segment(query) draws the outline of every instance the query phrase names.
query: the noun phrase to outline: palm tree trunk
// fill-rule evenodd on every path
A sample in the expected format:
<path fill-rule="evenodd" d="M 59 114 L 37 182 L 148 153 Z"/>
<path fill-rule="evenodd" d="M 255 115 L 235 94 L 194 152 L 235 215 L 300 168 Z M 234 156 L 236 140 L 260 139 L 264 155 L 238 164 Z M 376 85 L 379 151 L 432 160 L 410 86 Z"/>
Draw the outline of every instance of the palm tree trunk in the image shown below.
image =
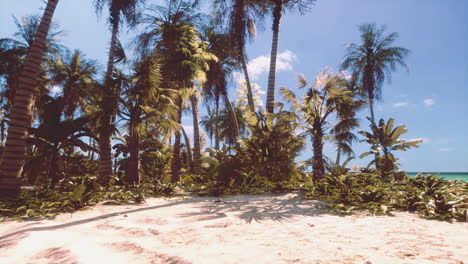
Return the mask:
<path fill-rule="evenodd" d="M 194 135 L 194 144 L 193 155 L 194 163 L 193 161 L 194 167 L 194 174 L 196 175 L 200 175 L 201 173 L 201 154 L 200 133 L 199 128 L 198 107 L 198 100 L 195 94 L 191 96 L 192 112 L 193 119 Z"/>
<path fill-rule="evenodd" d="M 182 126 L 181 129 L 185 142 L 187 150 L 187 155 L 189 170 L 192 174 L 193 172 L 193 156 L 192 154 L 190 141 L 184 128 Z"/>
<path fill-rule="evenodd" d="M 33 106 L 36 90 L 36 82 L 42 59 L 46 47 L 45 43 L 51 22 L 58 0 L 48 0 L 47 5 L 36 33 L 35 38 L 30 50 L 19 79 L 19 84 L 15 95 L 10 124 L 9 125 L 7 138 L 0 167 L 0 196 L 7 198 L 15 197 L 19 194 L 20 188 L 20 183 L 19 179 L 21 175 L 25 159 L 26 141 L 32 120 Z"/>
<path fill-rule="evenodd" d="M 90 158 L 91 161 L 95 161 L 94 160 L 95 151 L 94 150 L 96 146 L 96 141 L 94 139 L 90 138 L 90 140 L 92 144 L 92 148 Z"/>
<path fill-rule="evenodd" d="M 232 116 L 234 124 L 235 124 L 236 134 L 236 147 L 238 147 L 239 149 L 240 146 L 238 142 L 238 140 L 240 136 L 240 130 L 238 121 L 236 113 L 231 101 L 226 94 L 225 96 L 224 94 L 225 98 L 225 99 L 228 104 L 229 110 Z"/>
<path fill-rule="evenodd" d="M 278 44 L 280 23 L 283 7 L 283 0 L 275 0 L 275 6 L 273 12 L 273 23 L 272 28 L 273 34 L 271 54 L 270 61 L 270 65 L 268 81 L 268 85 L 266 105 L 266 110 L 270 113 L 274 113 L 275 86 L 276 65 Z"/>
<path fill-rule="evenodd" d="M 319 124 L 314 124 L 313 127 L 314 134 L 313 135 L 313 150 L 314 154 L 313 161 L 313 179 L 315 180 L 319 180 L 323 178 L 324 178 L 324 173 L 323 150 L 323 132 Z"/>
<path fill-rule="evenodd" d="M 241 62 L 243 70 L 246 83 L 247 93 L 248 104 L 251 110 L 251 111 L 255 112 L 255 107 L 253 97 L 252 88 L 249 77 L 248 72 L 248 71 L 245 59 L 245 55 L 243 54 L 239 57 L 241 57 Z"/>
<path fill-rule="evenodd" d="M 99 140 L 100 151 L 99 156 L 99 170 L 100 182 L 105 185 L 107 185 L 112 173 L 112 160 L 111 143 L 112 131 L 113 109 L 104 109 L 104 115 L 100 131 Z M 116 14 L 112 29 L 112 34 L 109 52 L 107 69 L 105 79 L 106 96 L 104 98 L 104 106 L 109 107 L 114 104 L 109 100 L 114 100 L 116 95 L 112 85 L 112 77 L 114 65 L 114 55 L 117 43 L 117 39 L 119 31 L 120 16 Z"/>
<path fill-rule="evenodd" d="M 218 96 L 220 95 L 216 96 L 215 109 L 215 145 L 215 149 L 218 150 L 219 150 L 220 137 L 219 130 L 219 103 L 220 97 Z"/>
<path fill-rule="evenodd" d="M 137 132 L 133 131 L 131 136 L 129 147 L 129 158 L 127 166 L 126 175 L 127 180 L 129 184 L 139 184 L 140 182 L 140 178 L 139 171 L 140 163 L 139 142 L 139 136 Z"/>
<path fill-rule="evenodd" d="M 50 162 L 49 169 L 49 179 L 51 179 L 51 184 L 50 186 L 52 190 L 58 182 L 59 181 L 58 174 L 58 159 L 57 161 L 58 151 L 57 146 L 54 146 L 52 157 Z"/>
<path fill-rule="evenodd" d="M 340 165 L 341 153 L 341 149 L 339 146 L 337 150 L 336 164 L 339 165 Z"/>
<path fill-rule="evenodd" d="M 4 112 L 2 112 L 2 119 L 0 123 L 0 145 L 3 144 L 3 143 L 5 139 L 5 128 L 6 118 Z"/>
<path fill-rule="evenodd" d="M 371 122 L 374 123 L 375 123 L 374 108 L 374 101 L 372 97 L 370 95 L 368 100 L 369 100 L 368 104 L 369 103 L 370 112 L 371 116 Z"/>
<path fill-rule="evenodd" d="M 179 128 L 175 133 L 174 140 L 173 154 L 171 168 L 171 181 L 172 183 L 176 183 L 180 181 L 180 176 L 181 162 L 180 158 L 181 138 L 181 132 Z M 179 107 L 177 121 L 179 125 L 181 125 L 182 107 L 182 100 L 179 95 L 179 98 L 177 99 L 177 103 L 178 109 Z"/>

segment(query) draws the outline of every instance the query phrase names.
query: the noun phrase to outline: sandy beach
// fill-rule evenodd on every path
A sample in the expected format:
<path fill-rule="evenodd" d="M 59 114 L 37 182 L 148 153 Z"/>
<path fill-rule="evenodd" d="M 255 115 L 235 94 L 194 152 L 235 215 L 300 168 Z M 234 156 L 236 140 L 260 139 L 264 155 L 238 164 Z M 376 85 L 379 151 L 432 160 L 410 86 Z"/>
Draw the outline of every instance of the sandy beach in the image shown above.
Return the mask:
<path fill-rule="evenodd" d="M 341 217 L 327 213 L 323 202 L 303 200 L 295 193 L 276 195 L 247 195 L 229 196 L 220 198 L 189 196 L 166 199 L 153 197 L 140 205 L 98 205 L 83 211 L 58 215 L 54 220 L 8 221 L 0 224 L 0 264 L 35 263 L 169 263 L 173 264 L 202 263 L 345 263 L 387 263 L 398 264 L 408 263 L 429 264 L 468 263 L 468 223 L 452 223 L 422 219 L 415 214 L 395 212 L 393 216 L 370 216 L 358 215 Z"/>

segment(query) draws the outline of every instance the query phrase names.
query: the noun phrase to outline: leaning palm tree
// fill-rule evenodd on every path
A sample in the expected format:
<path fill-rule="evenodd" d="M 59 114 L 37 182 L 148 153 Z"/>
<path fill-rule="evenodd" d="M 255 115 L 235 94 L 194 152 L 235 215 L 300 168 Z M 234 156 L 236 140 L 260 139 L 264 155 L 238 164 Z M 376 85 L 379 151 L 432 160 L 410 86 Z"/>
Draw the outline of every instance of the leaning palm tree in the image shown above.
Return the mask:
<path fill-rule="evenodd" d="M 46 41 L 47 35 L 55 9 L 59 0 L 48 0 L 47 5 L 38 28 L 35 35 L 34 41 L 29 52 L 20 77 L 13 105 L 11 121 L 9 125 L 7 138 L 0 167 L 0 196 L 5 197 L 14 197 L 18 195 L 20 190 L 20 185 L 19 178 L 21 174 L 25 159 L 26 141 L 31 123 L 32 107 L 36 88 L 37 73 L 39 73 L 41 65 L 42 57 L 46 48 Z"/>
<path fill-rule="evenodd" d="M 108 22 L 111 28 L 112 34 L 108 56 L 108 60 L 104 83 L 105 94 L 108 95 L 103 98 L 104 101 L 115 101 L 113 97 L 118 97 L 118 91 L 113 90 L 112 79 L 112 75 L 114 70 L 115 58 L 118 42 L 118 36 L 122 18 L 130 25 L 134 25 L 136 23 L 139 6 L 143 4 L 146 0 L 94 0 L 95 9 L 97 14 L 101 14 L 104 7 L 107 6 L 109 9 L 109 15 Z M 112 172 L 111 141 L 113 122 L 116 113 L 116 109 L 104 109 L 101 125 L 99 132 L 99 145 L 100 149 L 99 174 L 103 183 L 106 184 Z M 109 106 L 114 105 L 112 102 L 104 102 L 103 105 Z"/>
<path fill-rule="evenodd" d="M 361 44 L 349 43 L 346 52 L 344 60 L 341 65 L 341 70 L 349 70 L 357 73 L 361 82 L 363 92 L 365 92 L 367 96 L 372 122 L 375 122 L 374 109 L 373 110 L 374 101 L 381 98 L 381 89 L 385 80 L 390 81 L 390 74 L 397 69 L 397 65 L 406 67 L 405 59 L 409 53 L 408 49 L 397 46 L 392 46 L 398 37 L 398 33 L 394 32 L 387 35 L 385 34 L 385 25 L 379 28 L 374 24 L 363 24 L 358 27 L 361 34 Z"/>
<path fill-rule="evenodd" d="M 248 104 L 251 110 L 255 111 L 254 101 L 252 92 L 252 88 L 247 68 L 245 46 L 248 39 L 252 39 L 256 33 L 256 23 L 260 22 L 265 15 L 267 10 L 267 6 L 265 2 L 256 0 L 213 0 L 213 7 L 216 23 L 220 25 L 225 25 L 226 31 L 230 37 L 231 43 L 230 48 L 237 61 L 240 62 L 244 75 L 247 87 L 247 94 Z"/>
<path fill-rule="evenodd" d="M 4 128 L 7 120 L 10 115 L 11 109 L 18 84 L 20 74 L 22 71 L 28 53 L 31 48 L 34 41 L 35 34 L 39 26 L 41 19 L 40 15 L 33 14 L 24 16 L 20 19 L 13 17 L 13 19 L 17 29 L 12 38 L 6 38 L 0 39 L 0 77 L 3 77 L 5 81 L 0 97 L 3 99 L 1 105 L 5 114 L 1 124 Z M 52 21 L 48 32 L 45 44 L 45 56 L 49 57 L 56 53 L 60 53 L 67 49 L 59 43 L 59 37 L 63 32 L 58 29 L 58 24 Z M 39 92 L 34 99 L 34 104 L 32 108 L 36 110 L 37 103 L 42 96 L 48 92 L 44 78 L 40 78 L 42 81 L 37 83 Z M 45 76 L 44 68 L 42 64 L 38 76 Z"/>
<path fill-rule="evenodd" d="M 283 12 L 287 9 L 293 10 L 291 9 L 298 10 L 302 14 L 309 10 L 310 6 L 316 2 L 316 0 L 270 0 L 271 4 L 273 7 L 272 14 L 273 18 L 272 31 L 273 31 L 271 52 L 269 73 L 268 80 L 268 86 L 266 104 L 266 110 L 270 113 L 274 113 L 275 82 L 276 72 L 276 65 L 278 45 L 279 37 L 280 23 Z"/>

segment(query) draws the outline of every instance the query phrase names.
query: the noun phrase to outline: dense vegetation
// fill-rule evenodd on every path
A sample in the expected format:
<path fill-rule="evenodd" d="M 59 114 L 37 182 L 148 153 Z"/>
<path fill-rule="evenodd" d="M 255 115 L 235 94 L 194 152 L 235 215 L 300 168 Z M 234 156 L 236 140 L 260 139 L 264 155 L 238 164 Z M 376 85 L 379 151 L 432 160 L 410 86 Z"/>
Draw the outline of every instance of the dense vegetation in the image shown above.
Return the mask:
<path fill-rule="evenodd" d="M 393 45 L 399 36 L 373 24 L 360 25 L 361 43 L 347 46 L 341 69 L 350 71 L 350 75 L 325 69 L 315 77 L 311 85 L 303 75 L 298 76 L 298 87 L 306 90 L 294 92 L 286 87 L 280 89 L 281 98 L 275 102 L 275 68 L 280 22 L 284 10 L 297 10 L 303 14 L 313 7 L 315 0 L 235 1 L 212 1 L 212 16 L 201 13 L 199 1 L 167 0 L 162 6 L 145 6 L 143 0 L 94 0 L 97 15 L 105 8 L 109 9 L 108 23 L 112 33 L 106 71 L 102 71 L 97 61 L 90 59 L 80 50 L 72 51 L 60 44 L 60 28 L 50 20 L 58 0 L 49 0 L 44 16 L 30 15 L 14 21 L 19 31 L 12 38 L 0 38 L 0 107 L 1 159 L 0 175 L 1 217 L 52 216 L 57 213 L 76 210 L 106 200 L 143 202 L 147 196 L 172 195 L 178 187 L 194 193 L 220 196 L 225 194 L 304 191 L 304 198 L 326 200 L 333 211 L 344 214 L 362 210 L 385 214 L 395 210 L 416 211 L 429 218 L 466 220 L 468 208 L 467 183 L 459 181 L 447 181 L 433 176 L 409 178 L 398 169 L 397 152 L 418 147 L 419 140 L 403 140 L 400 136 L 408 131 L 404 125 L 394 127 L 394 119 L 376 121 L 373 106 L 382 95 L 381 86 L 399 66 L 406 66 L 407 49 Z M 246 63 L 246 42 L 255 32 L 255 24 L 268 16 L 273 16 L 273 41 L 266 110 L 259 106 L 259 96 L 249 78 Z M 367 168 L 352 170 L 346 167 L 354 155 L 352 144 L 358 140 L 368 142 L 370 150 L 359 157 L 375 156 Z M 125 49 L 117 37 L 124 26 L 141 28 L 131 48 Z M 234 71 L 242 71 L 245 79 L 240 85 L 237 101 L 232 100 L 228 91 Z M 359 131 L 360 137 L 354 133 L 362 125 L 355 115 L 367 106 L 370 110 L 369 131 Z M 192 113 L 194 131 L 191 139 L 182 125 L 182 113 Z M 338 150 L 336 160 L 323 155 L 323 146 L 326 141 L 332 141 Z M 312 141 L 313 156 L 309 160 L 298 162 L 297 157 L 307 148 L 307 139 Z M 199 106 L 202 101 L 206 107 L 206 116 L 199 117 Z M 211 143 L 207 148 L 201 127 L 205 130 Z"/>

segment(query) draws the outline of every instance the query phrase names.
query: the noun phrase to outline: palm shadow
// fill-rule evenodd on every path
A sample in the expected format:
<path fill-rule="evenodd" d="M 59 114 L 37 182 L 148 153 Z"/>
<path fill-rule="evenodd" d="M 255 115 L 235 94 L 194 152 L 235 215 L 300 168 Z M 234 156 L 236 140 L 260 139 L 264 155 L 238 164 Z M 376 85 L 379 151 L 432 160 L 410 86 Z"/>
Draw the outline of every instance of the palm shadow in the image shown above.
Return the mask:
<path fill-rule="evenodd" d="M 297 196 L 288 198 L 285 194 L 268 194 L 264 195 L 258 195 L 252 196 L 245 201 L 245 198 L 237 199 L 237 196 L 226 197 L 222 200 L 218 199 L 211 203 L 202 203 L 198 209 L 200 211 L 178 214 L 182 217 L 197 217 L 197 221 L 210 220 L 226 217 L 228 214 L 235 215 L 247 223 L 258 222 L 266 220 L 271 220 L 281 222 L 285 222 L 290 220 L 295 217 L 302 216 L 315 216 L 328 213 L 325 202 L 305 200 Z M 210 199 L 214 200 L 215 198 Z"/>
<path fill-rule="evenodd" d="M 91 222 L 105 219 L 116 216 L 144 211 L 157 209 L 161 208 L 174 206 L 182 204 L 197 202 L 201 202 L 204 200 L 182 200 L 176 202 L 160 205 L 151 206 L 134 209 L 121 211 L 113 213 L 106 214 L 94 217 L 88 218 L 61 224 L 50 226 L 34 227 L 22 229 L 8 234 L 6 235 L 0 236 L 0 248 L 3 246 L 10 245 L 13 241 L 8 240 L 8 243 L 3 243 L 6 241 L 1 241 L 14 236 L 28 232 L 37 231 L 47 231 L 65 228 L 82 224 L 90 223 Z M 22 236 L 18 237 L 22 239 Z"/>
<path fill-rule="evenodd" d="M 32 227 L 23 229 L 1 236 L 0 237 L 0 248 L 14 245 L 18 241 L 28 236 L 24 233 L 36 231 L 47 231 L 60 229 L 79 225 L 101 220 L 121 215 L 134 213 L 191 203 L 195 204 L 199 204 L 199 211 L 179 214 L 179 217 L 199 217 L 195 220 L 204 221 L 218 219 L 226 217 L 233 214 L 248 223 L 270 220 L 281 222 L 287 221 L 298 216 L 315 216 L 327 213 L 325 203 L 316 201 L 305 200 L 299 197 L 288 198 L 286 195 L 265 194 L 263 195 L 237 196 L 226 196 L 221 199 L 214 197 L 194 197 L 189 200 L 182 200 L 170 203 L 127 210 L 102 215 L 51 226 Z"/>

